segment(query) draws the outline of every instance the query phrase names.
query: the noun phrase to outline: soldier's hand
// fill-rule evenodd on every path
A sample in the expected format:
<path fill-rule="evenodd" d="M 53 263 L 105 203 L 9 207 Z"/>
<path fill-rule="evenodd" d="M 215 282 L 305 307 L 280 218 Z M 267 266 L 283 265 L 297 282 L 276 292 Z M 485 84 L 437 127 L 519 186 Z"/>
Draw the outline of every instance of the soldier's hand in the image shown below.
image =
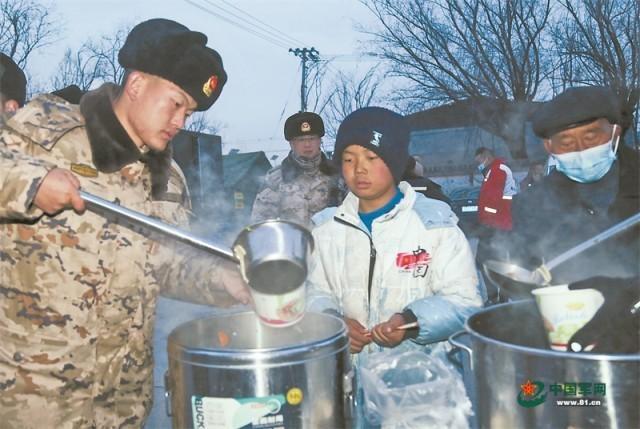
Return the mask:
<path fill-rule="evenodd" d="M 80 183 L 78 179 L 71 171 L 58 168 L 54 168 L 44 178 L 40 184 L 34 199 L 34 204 L 48 215 L 53 215 L 65 209 L 71 208 L 78 213 L 85 212 L 85 204 L 79 193 Z"/>
<path fill-rule="evenodd" d="M 363 326 L 357 320 L 346 317 L 345 316 L 344 320 L 347 325 L 350 343 L 350 352 L 355 354 L 361 352 L 363 348 L 371 342 L 371 335 L 367 329 Z"/>
<path fill-rule="evenodd" d="M 223 289 L 236 300 L 243 304 L 248 305 L 251 301 L 251 296 L 247 286 L 242 277 L 237 267 L 235 266 L 227 266 L 221 270 L 220 274 L 219 283 L 222 289 Z"/>
<path fill-rule="evenodd" d="M 381 323 L 375 326 L 372 331 L 373 340 L 379 345 L 385 347 L 394 347 L 401 343 L 404 339 L 406 332 L 405 330 L 399 330 L 395 328 L 405 324 L 406 322 L 402 314 L 396 313 L 386 322 Z"/>

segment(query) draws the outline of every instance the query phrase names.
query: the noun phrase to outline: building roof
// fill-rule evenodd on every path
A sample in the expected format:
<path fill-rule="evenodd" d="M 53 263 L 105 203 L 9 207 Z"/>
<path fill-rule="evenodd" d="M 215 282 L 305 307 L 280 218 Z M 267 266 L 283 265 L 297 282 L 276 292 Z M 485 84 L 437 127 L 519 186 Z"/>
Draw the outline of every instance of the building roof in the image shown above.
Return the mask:
<path fill-rule="evenodd" d="M 264 175 L 272 167 L 263 150 L 258 152 L 236 153 L 225 155 L 223 157 L 223 174 L 224 186 L 227 188 L 234 188 L 240 182 L 253 173 Z"/>

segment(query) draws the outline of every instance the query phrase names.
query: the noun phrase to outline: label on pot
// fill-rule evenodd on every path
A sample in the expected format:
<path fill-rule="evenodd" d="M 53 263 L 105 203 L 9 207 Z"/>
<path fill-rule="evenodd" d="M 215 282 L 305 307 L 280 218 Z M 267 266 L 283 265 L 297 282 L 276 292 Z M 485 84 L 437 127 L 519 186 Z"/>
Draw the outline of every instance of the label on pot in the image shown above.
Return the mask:
<path fill-rule="evenodd" d="M 257 398 L 218 398 L 197 396 L 193 395 L 192 402 L 193 428 L 198 429 L 235 429 L 239 428 L 284 429 L 285 425 L 286 400 L 284 395 L 275 395 Z"/>

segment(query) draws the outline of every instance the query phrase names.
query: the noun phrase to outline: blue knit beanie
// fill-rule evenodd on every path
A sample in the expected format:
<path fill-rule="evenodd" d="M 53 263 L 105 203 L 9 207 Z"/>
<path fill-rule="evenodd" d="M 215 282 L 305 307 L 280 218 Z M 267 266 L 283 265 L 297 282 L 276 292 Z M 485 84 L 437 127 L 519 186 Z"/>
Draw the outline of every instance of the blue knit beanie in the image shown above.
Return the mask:
<path fill-rule="evenodd" d="M 387 109 L 379 107 L 366 107 L 357 110 L 348 115 L 341 123 L 337 133 L 333 158 L 338 165 L 341 163 L 342 152 L 350 145 L 360 145 L 376 153 L 385 163 L 391 172 L 396 183 L 400 182 L 408 162 L 409 156 L 408 148 L 409 144 L 410 131 L 405 119 L 402 115 Z"/>

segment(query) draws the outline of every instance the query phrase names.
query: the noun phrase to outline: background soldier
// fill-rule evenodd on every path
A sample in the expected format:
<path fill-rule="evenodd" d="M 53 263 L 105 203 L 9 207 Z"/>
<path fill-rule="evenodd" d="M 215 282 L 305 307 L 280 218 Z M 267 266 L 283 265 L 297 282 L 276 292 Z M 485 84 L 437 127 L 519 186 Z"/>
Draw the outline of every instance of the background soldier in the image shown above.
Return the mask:
<path fill-rule="evenodd" d="M 327 207 L 339 205 L 345 194 L 341 189 L 339 176 L 320 148 L 321 138 L 325 133 L 323 121 L 319 115 L 309 112 L 299 112 L 286 119 L 284 130 L 285 139 L 290 142 L 291 150 L 280 166 L 274 168 L 267 173 L 264 184 L 254 202 L 251 218 L 253 222 L 274 218 L 279 218 L 296 222 L 302 225 L 308 226 L 312 215 Z"/>
<path fill-rule="evenodd" d="M 221 304 L 233 301 L 225 291 L 246 304 L 249 298 L 236 266 L 208 255 L 195 255 L 195 249 L 172 246 L 90 212 L 82 214 L 85 206 L 78 192 L 79 187 L 138 211 L 184 227 L 187 221 L 188 199 L 183 176 L 172 159 L 168 144 L 193 111 L 205 111 L 216 101 L 227 79 L 219 53 L 206 47 L 207 37 L 172 20 L 154 19 L 134 26 L 119 53 L 119 62 L 127 71 L 121 87 L 110 83 L 86 94 L 78 107 L 50 94 L 38 97 L 11 117 L 0 135 L 0 245 L 0 420 L 4 428 L 63 427 L 141 427 L 152 406 L 152 340 L 157 292 L 202 303 Z"/>
<path fill-rule="evenodd" d="M 0 117 L 5 113 L 15 113 L 18 109 L 24 105 L 26 96 L 26 80 L 24 72 L 18 66 L 10 57 L 0 52 Z M 4 120 L 0 119 L 0 125 Z"/>

